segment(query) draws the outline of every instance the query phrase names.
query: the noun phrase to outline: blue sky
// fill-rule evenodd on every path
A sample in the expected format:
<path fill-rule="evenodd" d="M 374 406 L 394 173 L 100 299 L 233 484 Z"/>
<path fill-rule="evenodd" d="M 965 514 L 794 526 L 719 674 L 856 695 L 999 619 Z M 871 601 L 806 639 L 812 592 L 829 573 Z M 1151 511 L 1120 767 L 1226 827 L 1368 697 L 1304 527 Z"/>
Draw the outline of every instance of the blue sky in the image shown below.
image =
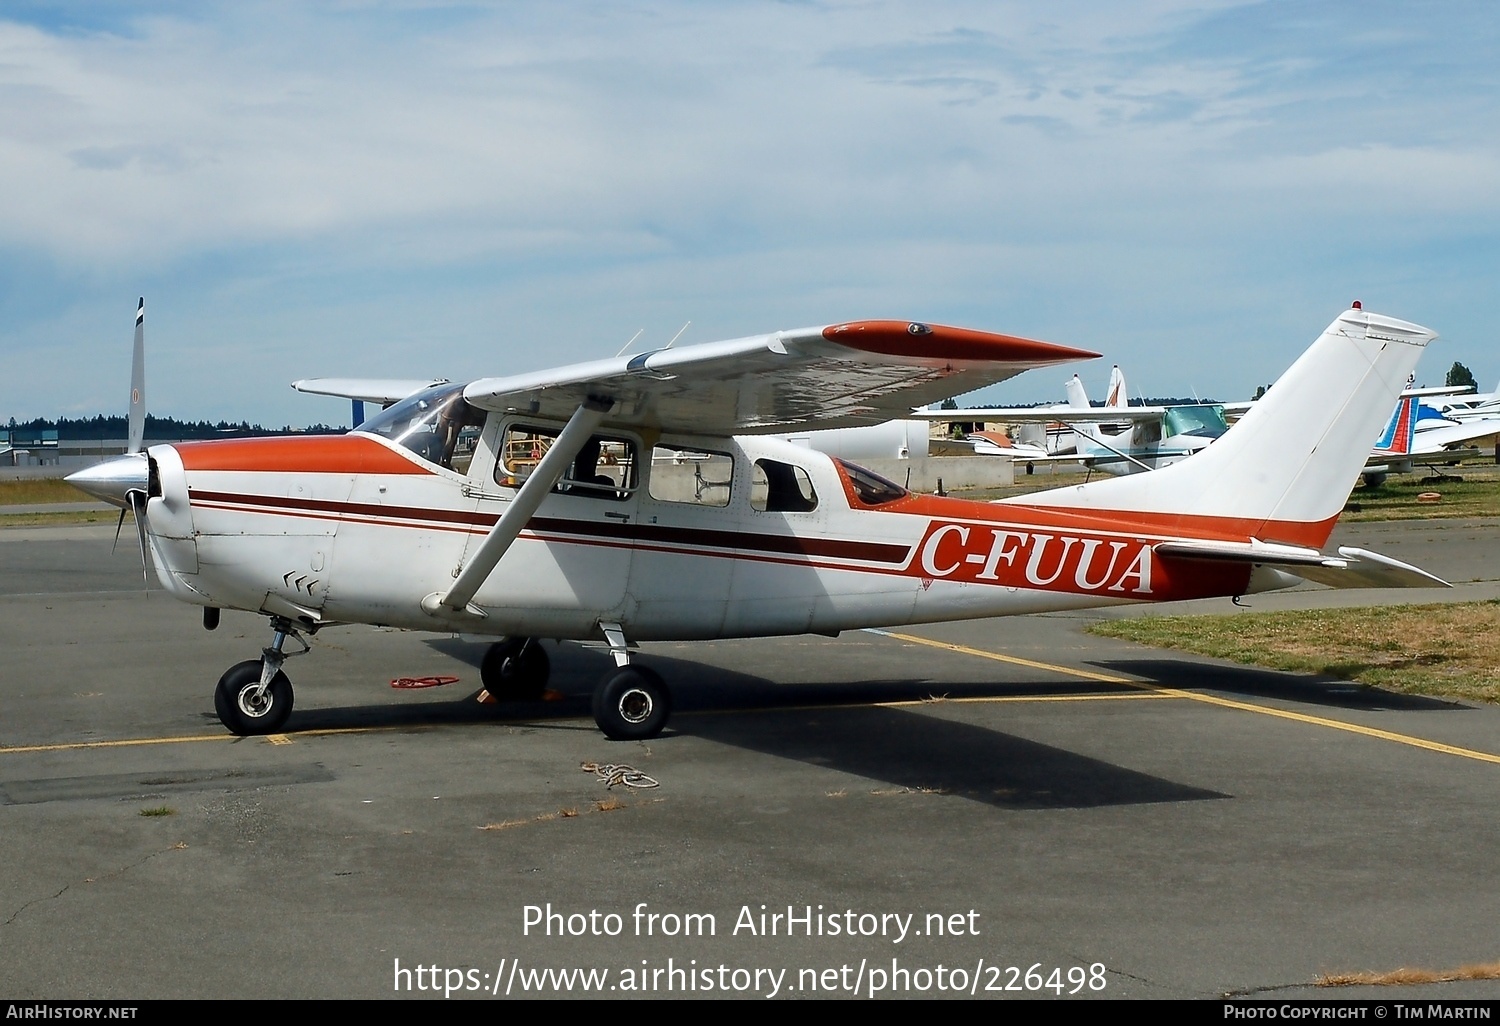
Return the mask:
<path fill-rule="evenodd" d="M 300 424 L 345 418 L 345 404 L 290 392 L 291 379 L 324 375 L 479 377 L 610 356 L 643 327 L 636 349 L 660 346 L 691 320 L 679 344 L 869 317 L 912 317 L 1092 347 L 1107 358 L 1078 368 L 1095 391 L 1120 361 L 1135 392 L 1241 398 L 1275 377 L 1350 300 L 1440 331 L 1418 374 L 1432 384 L 1458 359 L 1489 389 L 1500 376 L 1488 308 L 1500 268 L 1500 20 L 1489 3 L 933 2 L 347 3 L 7 3 L 0 15 L 0 418 L 124 412 L 134 300 L 147 297 L 148 406 L 160 415 Z M 1060 398 L 1063 371 L 1029 373 L 979 398 L 1007 402 Z"/>

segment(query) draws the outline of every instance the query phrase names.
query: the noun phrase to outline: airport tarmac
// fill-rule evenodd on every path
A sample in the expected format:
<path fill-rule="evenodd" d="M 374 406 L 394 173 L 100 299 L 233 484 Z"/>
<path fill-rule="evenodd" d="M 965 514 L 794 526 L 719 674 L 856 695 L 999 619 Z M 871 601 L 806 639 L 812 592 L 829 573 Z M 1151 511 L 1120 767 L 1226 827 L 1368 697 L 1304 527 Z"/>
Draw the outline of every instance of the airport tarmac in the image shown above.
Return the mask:
<path fill-rule="evenodd" d="M 1495 886 L 1500 709 L 1397 696 L 1353 685 L 1236 667 L 1084 634 L 1087 624 L 1113 610 L 762 641 L 645 645 L 640 656 L 672 684 L 678 709 L 665 735 L 646 743 L 606 742 L 588 716 L 588 693 L 608 662 L 599 650 L 549 643 L 560 701 L 503 709 L 474 702 L 483 642 L 362 627 L 328 628 L 288 667 L 298 702 L 283 736 L 232 739 L 213 715 L 212 685 L 229 664 L 255 657 L 269 635 L 262 618 L 228 612 L 216 633 L 142 577 L 132 538 L 110 553 L 113 526 L 0 530 L 0 999 L 529 996 L 867 996 L 1253 998 L 1497 999 L 1500 981 L 1331 989 L 1311 985 L 1321 973 L 1455 968 L 1500 961 L 1500 889 Z M 1451 592 L 1339 593 L 1311 590 L 1254 598 L 1254 606 L 1493 597 L 1500 591 L 1500 521 L 1476 520 L 1350 525 L 1335 538 L 1408 560 L 1461 584 Z M 659 787 L 609 786 L 582 763 L 629 764 Z M 448 687 L 396 691 L 393 678 L 456 675 Z M 1190 608 L 1227 613 L 1223 599 Z"/>

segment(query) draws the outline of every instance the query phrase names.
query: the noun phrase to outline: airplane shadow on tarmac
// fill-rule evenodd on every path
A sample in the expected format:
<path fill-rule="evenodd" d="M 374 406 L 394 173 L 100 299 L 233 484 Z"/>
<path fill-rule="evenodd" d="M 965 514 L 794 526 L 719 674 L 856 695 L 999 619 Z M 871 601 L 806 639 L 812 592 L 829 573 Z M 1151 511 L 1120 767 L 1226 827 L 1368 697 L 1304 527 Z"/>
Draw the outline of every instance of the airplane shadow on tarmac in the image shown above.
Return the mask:
<path fill-rule="evenodd" d="M 934 686 L 921 680 L 900 679 L 785 685 L 760 676 L 651 653 L 642 661 L 658 671 L 673 687 L 674 717 L 663 736 L 691 736 L 859 776 L 892 787 L 949 794 L 1004 808 L 1049 809 L 1221 799 L 1228 795 L 1178 783 L 983 727 L 909 709 L 871 706 L 875 703 L 933 700 Z M 480 705 L 468 691 L 463 699 L 419 704 L 358 706 L 295 711 L 288 725 L 291 732 L 356 727 L 419 727 L 451 724 L 522 721 L 538 729 L 596 730 L 576 718 L 589 716 L 591 689 L 612 663 L 606 652 L 572 645 L 548 646 L 554 668 L 549 686 L 562 695 L 557 701 Z M 1092 683 L 979 682 L 961 685 L 942 684 L 942 698 L 1098 693 L 1102 688 Z M 437 637 L 425 643 L 462 662 L 478 665 L 487 645 Z"/>
<path fill-rule="evenodd" d="M 691 736 L 864 777 L 894 787 L 951 794 L 999 807 L 1025 809 L 1072 808 L 1214 799 L 1230 796 L 1145 774 L 1093 758 L 946 717 L 878 703 L 933 702 L 936 711 L 945 699 L 1127 693 L 1138 689 L 1086 681 L 984 681 L 940 684 L 909 678 L 782 684 L 762 676 L 651 652 L 641 660 L 662 674 L 673 689 L 674 716 L 664 736 Z M 497 705 L 476 702 L 477 689 L 420 703 L 363 705 L 295 711 L 288 725 L 292 731 L 347 728 L 390 728 L 524 722 L 534 729 L 595 731 L 589 718 L 591 690 L 613 662 L 602 649 L 549 644 L 555 700 Z M 1444 700 L 1397 694 L 1340 680 L 1174 659 L 1100 661 L 1096 666 L 1164 687 L 1217 692 L 1345 709 L 1450 711 L 1464 707 Z M 477 668 L 489 644 L 446 637 L 425 640 L 433 650 Z"/>

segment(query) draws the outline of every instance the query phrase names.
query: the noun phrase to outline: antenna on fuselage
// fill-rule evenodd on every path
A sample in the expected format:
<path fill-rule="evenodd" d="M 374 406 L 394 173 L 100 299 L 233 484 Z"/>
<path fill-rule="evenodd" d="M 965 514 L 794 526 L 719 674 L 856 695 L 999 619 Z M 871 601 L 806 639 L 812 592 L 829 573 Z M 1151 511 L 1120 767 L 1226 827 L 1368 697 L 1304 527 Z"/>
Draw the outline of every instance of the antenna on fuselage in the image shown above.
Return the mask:
<path fill-rule="evenodd" d="M 674 335 L 665 348 L 670 349 L 674 343 L 678 340 L 691 324 L 691 320 L 688 320 L 683 326 L 676 335 Z"/>
<path fill-rule="evenodd" d="M 128 438 L 127 453 L 133 454 L 141 451 L 143 447 L 145 408 L 144 385 L 144 341 L 143 337 L 144 299 L 140 296 L 135 320 L 130 399 L 128 410 Z"/>

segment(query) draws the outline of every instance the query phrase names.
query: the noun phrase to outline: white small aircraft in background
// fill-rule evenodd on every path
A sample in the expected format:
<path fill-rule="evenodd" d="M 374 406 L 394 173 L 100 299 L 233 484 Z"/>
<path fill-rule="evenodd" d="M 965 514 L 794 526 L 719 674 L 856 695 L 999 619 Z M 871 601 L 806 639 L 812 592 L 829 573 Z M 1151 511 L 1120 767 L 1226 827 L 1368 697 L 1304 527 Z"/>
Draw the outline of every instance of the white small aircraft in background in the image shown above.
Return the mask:
<path fill-rule="evenodd" d="M 1140 602 L 1241 595 L 1311 581 L 1344 586 L 1443 586 L 1443 582 L 1409 565 L 1356 548 L 1322 552 L 1374 437 L 1433 332 L 1355 308 L 1340 315 L 1245 419 L 1203 454 L 1155 473 L 1058 488 L 994 504 L 915 494 L 855 465 L 770 436 L 809 427 L 851 427 L 910 417 L 910 408 L 1093 353 L 1028 339 L 917 322 L 859 321 L 609 359 L 548 371 L 433 386 L 399 401 L 348 434 L 162 444 L 72 475 L 71 482 L 135 512 L 163 588 L 202 608 L 210 629 L 224 607 L 268 616 L 273 642 L 257 657 L 228 668 L 215 689 L 215 709 L 237 735 L 279 731 L 293 707 L 284 646 L 335 622 L 501 636 L 480 667 L 486 689 L 501 700 L 538 697 L 550 670 L 540 639 L 605 640 L 616 664 L 594 691 L 594 719 L 609 738 L 650 738 L 667 723 L 672 697 L 661 677 L 631 658 L 634 642 L 793 635 Z"/>
<path fill-rule="evenodd" d="M 1067 405 L 1020 408 L 982 408 L 963 410 L 923 410 L 919 415 L 928 419 L 1006 423 L 1012 425 L 1047 425 L 1046 453 L 1016 459 L 1031 463 L 1075 461 L 1118 477 L 1168 467 L 1205 448 L 1229 429 L 1221 404 L 1178 404 L 1167 406 L 1129 406 L 1124 375 L 1116 364 L 1111 372 L 1105 406 L 1092 406 L 1079 375 L 1073 375 L 1066 385 Z M 1038 447 L 1022 433 L 1023 443 Z"/>
<path fill-rule="evenodd" d="M 1403 392 L 1368 460 L 1363 479 L 1368 486 L 1380 486 L 1390 473 L 1409 474 L 1421 466 L 1432 474 L 1431 480 L 1450 480 L 1440 469 L 1441 464 L 1453 465 L 1463 456 L 1478 453 L 1470 444 L 1484 440 L 1493 440 L 1500 432 L 1500 419 L 1479 419 L 1463 422 L 1448 419 L 1426 405 L 1425 400 L 1428 396 L 1453 394 L 1452 387 L 1410 388 Z"/>

